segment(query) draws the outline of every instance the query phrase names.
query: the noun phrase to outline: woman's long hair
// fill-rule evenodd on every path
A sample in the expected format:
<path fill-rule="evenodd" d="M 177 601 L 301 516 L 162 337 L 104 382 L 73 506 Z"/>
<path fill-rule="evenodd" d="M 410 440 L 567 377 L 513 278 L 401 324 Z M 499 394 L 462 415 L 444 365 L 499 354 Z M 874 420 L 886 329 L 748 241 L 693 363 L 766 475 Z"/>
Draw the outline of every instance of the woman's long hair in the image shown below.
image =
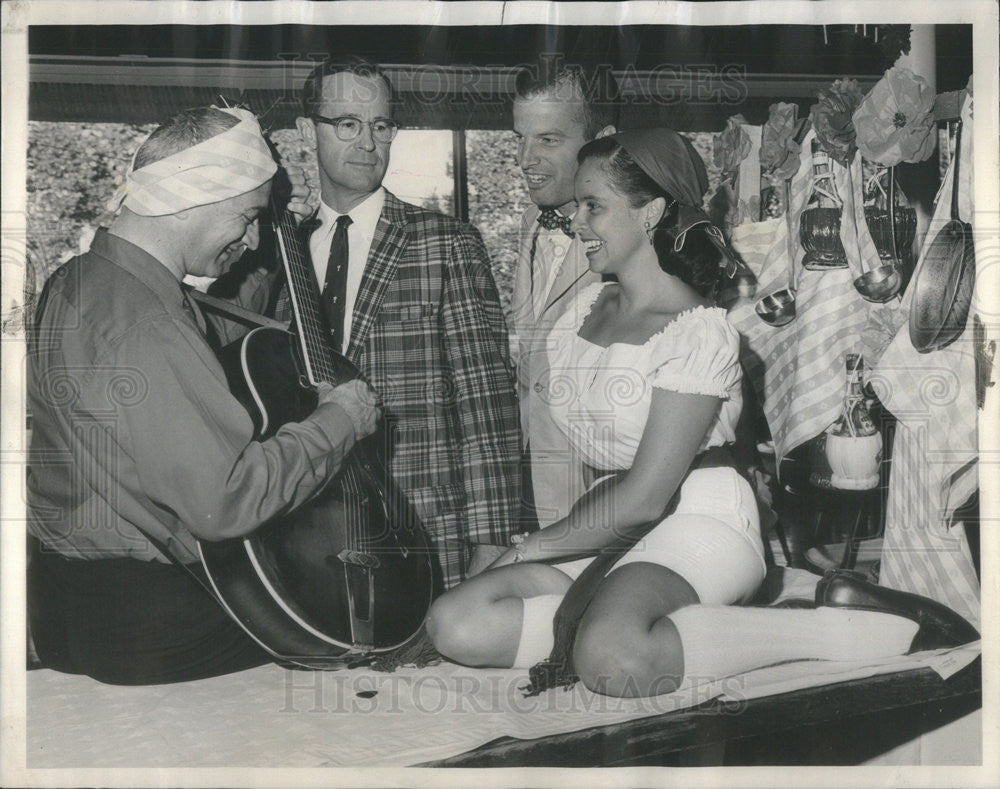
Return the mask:
<path fill-rule="evenodd" d="M 704 297 L 714 298 L 719 288 L 723 265 L 723 254 L 709 236 L 706 225 L 696 225 L 687 231 L 681 251 L 675 251 L 675 233 L 679 209 L 676 199 L 649 177 L 634 161 L 625 149 L 609 136 L 587 142 L 578 152 L 578 162 L 582 164 L 587 158 L 601 158 L 613 189 L 626 198 L 632 208 L 639 208 L 658 197 L 665 199 L 668 208 L 652 230 L 652 244 L 662 271 L 678 278 Z"/>

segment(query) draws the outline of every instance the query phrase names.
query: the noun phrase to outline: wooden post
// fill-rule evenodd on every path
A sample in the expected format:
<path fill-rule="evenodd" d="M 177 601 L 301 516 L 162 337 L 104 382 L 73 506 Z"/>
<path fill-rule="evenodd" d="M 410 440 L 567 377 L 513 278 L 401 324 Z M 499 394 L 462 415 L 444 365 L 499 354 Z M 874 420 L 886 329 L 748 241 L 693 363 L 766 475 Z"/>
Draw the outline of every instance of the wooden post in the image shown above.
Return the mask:
<path fill-rule="evenodd" d="M 916 211 L 917 223 L 915 238 L 916 249 L 921 249 L 933 211 L 933 201 L 940 183 L 938 168 L 939 157 L 932 155 L 929 161 L 915 165 L 909 165 L 900 173 L 904 190 Z M 936 54 L 934 25 L 913 25 L 911 29 L 910 44 L 910 52 L 899 57 L 894 65 L 906 68 L 927 81 L 932 91 L 936 93 Z"/>
<path fill-rule="evenodd" d="M 465 133 L 463 129 L 452 130 L 453 142 L 453 170 L 454 192 L 454 212 L 459 221 L 469 222 L 469 208 Z"/>

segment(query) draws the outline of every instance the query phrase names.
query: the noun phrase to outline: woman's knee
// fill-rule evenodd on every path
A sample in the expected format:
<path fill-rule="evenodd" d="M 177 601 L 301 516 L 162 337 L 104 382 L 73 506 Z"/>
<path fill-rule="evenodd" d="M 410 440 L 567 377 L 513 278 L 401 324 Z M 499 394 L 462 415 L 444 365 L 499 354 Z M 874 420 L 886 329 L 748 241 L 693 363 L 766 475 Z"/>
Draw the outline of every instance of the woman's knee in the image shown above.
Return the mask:
<path fill-rule="evenodd" d="M 679 686 L 683 670 L 683 661 L 678 638 L 671 639 L 669 631 L 659 627 L 625 627 L 612 620 L 598 620 L 582 623 L 577 633 L 573 651 L 573 664 L 575 672 L 586 687 L 592 691 L 618 697 L 646 697 L 672 692 Z"/>
<path fill-rule="evenodd" d="M 471 601 L 463 600 L 463 595 L 454 592 L 444 595 L 433 602 L 426 618 L 425 627 L 428 636 L 436 649 L 444 656 L 459 662 L 469 652 L 476 634 L 471 615 L 472 605 L 468 605 Z"/>
<path fill-rule="evenodd" d="M 432 605 L 425 626 L 430 640 L 441 654 L 454 661 L 471 666 L 509 666 L 516 652 L 521 625 L 521 599 L 510 596 L 498 598 L 481 594 L 464 594 L 459 590 L 445 595 Z"/>

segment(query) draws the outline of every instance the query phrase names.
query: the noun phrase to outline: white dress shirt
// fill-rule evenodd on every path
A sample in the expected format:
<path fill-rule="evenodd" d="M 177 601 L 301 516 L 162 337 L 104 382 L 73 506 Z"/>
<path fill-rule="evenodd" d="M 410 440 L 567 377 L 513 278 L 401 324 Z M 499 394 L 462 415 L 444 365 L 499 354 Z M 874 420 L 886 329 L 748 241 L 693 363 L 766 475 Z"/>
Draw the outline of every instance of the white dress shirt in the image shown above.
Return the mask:
<path fill-rule="evenodd" d="M 532 270 L 532 307 L 535 320 L 540 318 L 552 293 L 552 287 L 561 272 L 564 261 L 574 239 L 568 236 L 559 228 L 551 230 L 539 228 Z"/>
<path fill-rule="evenodd" d="M 344 334 L 344 352 L 350 342 L 353 312 L 378 220 L 381 214 L 385 199 L 385 190 L 381 187 L 348 212 L 352 222 L 347 228 L 348 250 L 348 266 L 346 288 Z M 321 200 L 318 211 L 319 227 L 309 238 L 309 249 L 319 288 L 323 289 L 336 220 L 340 215 Z"/>

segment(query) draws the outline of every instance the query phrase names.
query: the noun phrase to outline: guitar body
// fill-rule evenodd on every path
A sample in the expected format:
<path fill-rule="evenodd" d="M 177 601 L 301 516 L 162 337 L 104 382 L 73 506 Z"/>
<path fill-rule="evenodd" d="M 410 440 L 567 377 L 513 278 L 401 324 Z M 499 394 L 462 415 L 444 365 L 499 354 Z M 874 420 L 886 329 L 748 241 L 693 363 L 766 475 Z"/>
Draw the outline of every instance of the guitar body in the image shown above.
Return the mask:
<path fill-rule="evenodd" d="M 421 523 L 406 498 L 397 491 L 388 472 L 385 430 L 381 429 L 355 446 L 340 472 L 316 498 L 287 517 L 276 518 L 243 539 L 199 543 L 203 563 L 216 594 L 233 617 L 263 648 L 282 660 L 313 668 L 336 668 L 363 655 L 389 651 L 405 643 L 420 630 L 431 601 L 433 587 L 430 548 Z M 316 395 L 308 380 L 296 334 L 269 328 L 258 328 L 222 352 L 221 359 L 233 392 L 252 416 L 259 438 L 266 439 L 287 422 L 301 420 L 316 407 Z M 347 381 L 360 375 L 347 358 L 331 353 L 334 380 Z"/>

